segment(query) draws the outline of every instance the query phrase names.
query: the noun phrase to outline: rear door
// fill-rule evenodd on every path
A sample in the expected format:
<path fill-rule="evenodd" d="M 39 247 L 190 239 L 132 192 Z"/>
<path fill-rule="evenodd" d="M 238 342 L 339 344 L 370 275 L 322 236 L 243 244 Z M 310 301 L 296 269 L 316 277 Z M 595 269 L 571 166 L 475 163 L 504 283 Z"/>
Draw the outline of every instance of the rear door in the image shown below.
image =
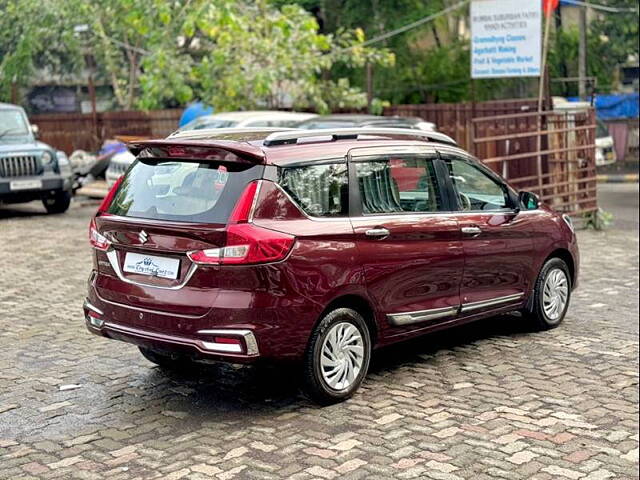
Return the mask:
<path fill-rule="evenodd" d="M 447 179 L 458 212 L 457 217 L 461 229 L 464 252 L 464 273 L 461 287 L 462 315 L 468 315 L 521 303 L 529 287 L 533 259 L 532 252 L 533 216 L 519 215 L 507 185 L 491 171 L 472 158 L 458 151 L 441 149 L 440 153 L 446 167 Z"/>
<path fill-rule="evenodd" d="M 449 210 L 448 200 L 437 172 L 441 166 L 434 148 L 413 147 L 356 148 L 349 152 L 349 167 L 351 180 L 351 216 L 361 264 L 364 269 L 368 291 L 386 317 L 384 324 L 391 335 L 421 328 L 452 319 L 456 314 L 460 303 L 459 290 L 463 269 L 463 251 L 457 219 Z"/>
<path fill-rule="evenodd" d="M 215 300 L 214 292 L 218 282 L 214 268 L 200 269 L 185 255 L 189 251 L 209 249 L 224 246 L 226 238 L 226 222 L 239 197 L 249 182 L 261 177 L 264 167 L 246 162 L 181 160 L 173 159 L 139 158 L 123 179 L 107 212 L 95 218 L 98 231 L 110 241 L 112 247 L 107 252 L 97 251 L 97 269 L 99 274 L 95 280 L 97 292 L 105 300 L 139 308 L 195 316 L 205 315 Z"/>

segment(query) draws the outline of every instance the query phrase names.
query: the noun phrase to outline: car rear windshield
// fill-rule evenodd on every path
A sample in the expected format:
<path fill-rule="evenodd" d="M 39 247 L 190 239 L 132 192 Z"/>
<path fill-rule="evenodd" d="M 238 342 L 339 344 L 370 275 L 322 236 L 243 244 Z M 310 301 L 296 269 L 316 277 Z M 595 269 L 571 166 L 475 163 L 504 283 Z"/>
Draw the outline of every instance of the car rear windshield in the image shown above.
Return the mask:
<path fill-rule="evenodd" d="M 107 213 L 122 216 L 148 219 L 203 223 L 225 223 L 243 190 L 250 181 L 261 177 L 264 167 L 237 163 L 230 163 L 165 160 L 138 158 L 124 178 Z"/>

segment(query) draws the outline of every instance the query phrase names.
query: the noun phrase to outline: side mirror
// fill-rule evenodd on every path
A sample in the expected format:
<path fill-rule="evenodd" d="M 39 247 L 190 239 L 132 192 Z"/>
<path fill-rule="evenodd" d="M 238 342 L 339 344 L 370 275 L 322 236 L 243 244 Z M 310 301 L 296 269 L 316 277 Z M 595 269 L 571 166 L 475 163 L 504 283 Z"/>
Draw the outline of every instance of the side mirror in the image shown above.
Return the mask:
<path fill-rule="evenodd" d="M 30 127 L 34 137 L 37 139 L 39 136 L 39 129 L 38 125 L 34 124 L 31 124 Z"/>
<path fill-rule="evenodd" d="M 538 196 L 530 192 L 524 191 L 520 191 L 518 195 L 518 199 L 524 210 L 534 210 L 538 209 L 540 205 L 540 201 Z"/>

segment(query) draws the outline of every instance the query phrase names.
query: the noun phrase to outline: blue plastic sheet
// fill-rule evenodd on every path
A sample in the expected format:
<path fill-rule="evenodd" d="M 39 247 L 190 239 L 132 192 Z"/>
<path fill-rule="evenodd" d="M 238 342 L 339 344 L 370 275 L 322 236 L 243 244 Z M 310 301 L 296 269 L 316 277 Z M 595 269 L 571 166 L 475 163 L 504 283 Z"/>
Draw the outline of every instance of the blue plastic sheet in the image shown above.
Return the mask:
<path fill-rule="evenodd" d="M 639 103 L 640 99 L 638 93 L 632 93 L 628 94 L 620 94 L 596 95 L 595 100 L 596 116 L 603 120 L 619 119 L 638 118 L 639 114 Z M 571 97 L 566 100 L 572 102 L 581 101 L 578 97 Z"/>

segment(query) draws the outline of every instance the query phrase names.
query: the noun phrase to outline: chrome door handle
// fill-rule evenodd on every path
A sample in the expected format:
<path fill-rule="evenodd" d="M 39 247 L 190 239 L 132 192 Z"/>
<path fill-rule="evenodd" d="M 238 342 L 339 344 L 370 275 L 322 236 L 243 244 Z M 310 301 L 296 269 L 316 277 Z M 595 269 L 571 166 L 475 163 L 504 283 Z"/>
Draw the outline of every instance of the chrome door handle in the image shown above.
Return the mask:
<path fill-rule="evenodd" d="M 383 228 L 373 228 L 375 229 L 370 229 L 365 232 L 365 235 L 368 237 L 380 238 L 387 237 L 390 233 L 389 229 Z"/>
<path fill-rule="evenodd" d="M 481 235 L 482 231 L 479 227 L 475 226 L 471 226 L 467 227 L 462 227 L 461 230 L 463 234 L 467 235 L 476 236 Z"/>

